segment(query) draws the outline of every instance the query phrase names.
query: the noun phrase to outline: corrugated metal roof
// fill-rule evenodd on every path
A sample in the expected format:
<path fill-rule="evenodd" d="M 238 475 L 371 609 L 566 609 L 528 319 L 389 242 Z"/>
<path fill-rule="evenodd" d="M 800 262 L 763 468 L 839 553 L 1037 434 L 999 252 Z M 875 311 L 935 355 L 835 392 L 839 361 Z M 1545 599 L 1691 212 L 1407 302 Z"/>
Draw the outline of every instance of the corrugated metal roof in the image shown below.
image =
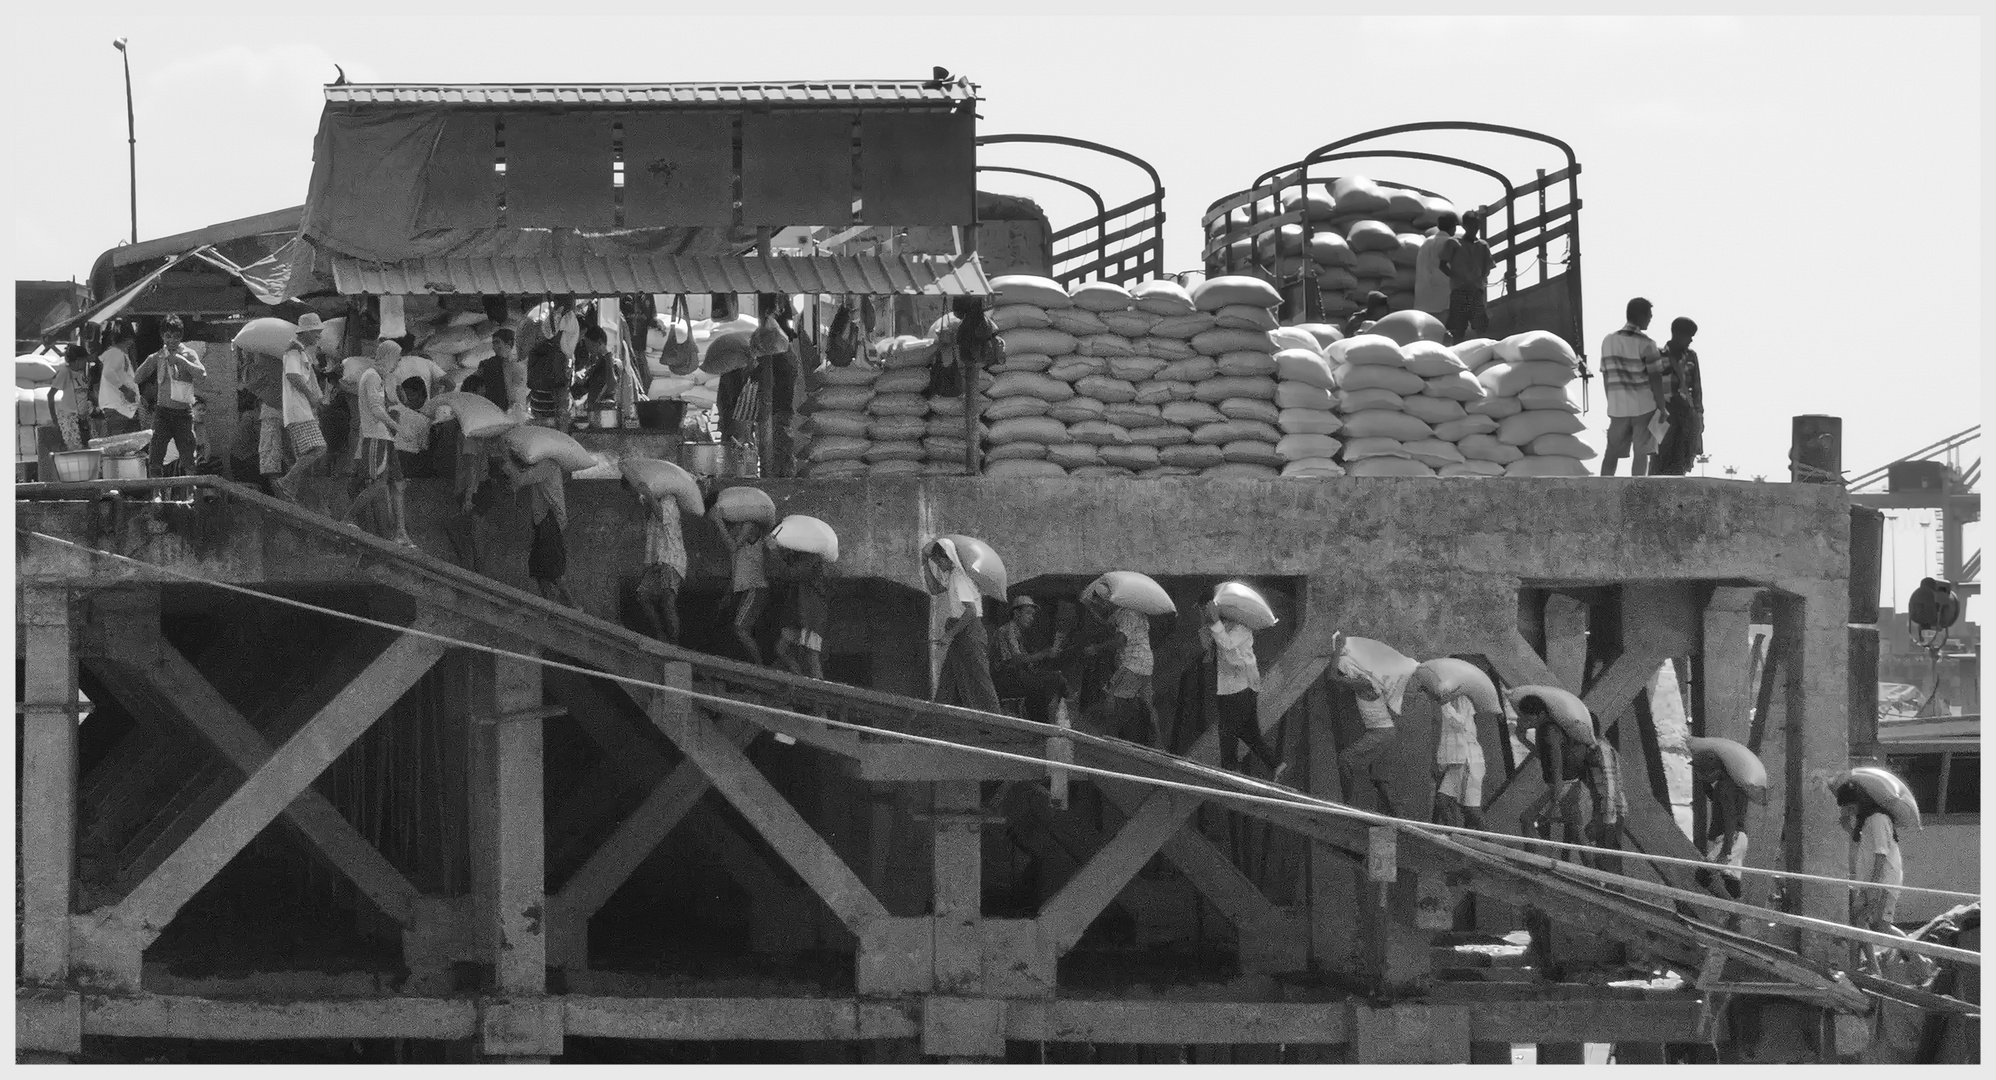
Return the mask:
<path fill-rule="evenodd" d="M 637 293 L 672 294 L 780 292 L 787 294 L 868 294 L 989 295 L 991 286 L 974 254 L 959 264 L 946 259 L 909 256 L 667 256 L 619 257 L 579 255 L 559 257 L 505 258 L 433 258 L 386 264 L 335 256 L 332 276 L 340 294 L 400 295 L 438 293 L 600 296 Z"/>
<path fill-rule="evenodd" d="M 599 107 L 737 107 L 747 105 L 948 105 L 977 100 L 976 87 L 961 79 L 938 87 L 921 81 L 807 82 L 786 83 L 522 84 L 345 84 L 325 86 L 327 104 L 372 105 Z"/>

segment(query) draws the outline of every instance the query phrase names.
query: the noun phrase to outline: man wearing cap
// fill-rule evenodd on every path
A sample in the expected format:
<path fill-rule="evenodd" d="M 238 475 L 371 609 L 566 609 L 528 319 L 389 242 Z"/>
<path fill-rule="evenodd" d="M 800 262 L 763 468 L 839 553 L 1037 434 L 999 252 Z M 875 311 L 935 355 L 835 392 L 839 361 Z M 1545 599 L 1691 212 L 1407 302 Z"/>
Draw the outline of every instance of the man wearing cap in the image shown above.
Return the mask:
<path fill-rule="evenodd" d="M 298 486 L 325 458 L 327 447 L 318 419 L 318 410 L 323 400 L 310 357 L 323 330 L 323 322 L 316 313 L 307 312 L 297 322 L 297 335 L 282 357 L 279 419 L 295 460 L 289 471 L 271 480 L 272 489 L 286 501 L 297 502 Z M 259 448 L 260 464 L 267 477 L 273 472 L 270 459 L 264 448 L 272 442 L 269 436 L 260 435 Z M 263 412 L 264 425 L 268 425 L 272 419 L 267 408 Z M 281 465 L 281 447 L 277 457 Z"/>
<path fill-rule="evenodd" d="M 1011 600 L 1011 619 L 997 632 L 995 644 L 996 657 L 992 673 L 1000 699 L 1023 699 L 1025 718 L 1046 723 L 1051 696 L 1058 691 L 1058 680 L 1039 666 L 1057 653 L 1063 642 L 1058 634 L 1048 647 L 1032 650 L 1029 636 L 1040 620 L 1040 608 L 1034 597 L 1023 595 Z"/>

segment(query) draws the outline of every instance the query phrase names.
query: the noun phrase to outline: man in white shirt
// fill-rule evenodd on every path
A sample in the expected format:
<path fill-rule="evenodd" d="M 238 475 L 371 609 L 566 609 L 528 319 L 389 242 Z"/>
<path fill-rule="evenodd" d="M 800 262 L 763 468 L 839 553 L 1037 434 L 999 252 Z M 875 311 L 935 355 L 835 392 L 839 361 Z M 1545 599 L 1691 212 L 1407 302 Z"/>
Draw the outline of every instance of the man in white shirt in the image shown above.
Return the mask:
<path fill-rule="evenodd" d="M 134 350 L 134 335 L 129 325 L 120 323 L 114 332 L 113 344 L 99 355 L 101 367 L 97 397 L 100 412 L 99 435 L 105 437 L 126 434 L 139 430 L 138 414 L 140 395 L 131 357 Z"/>
<path fill-rule="evenodd" d="M 1423 691 L 1438 703 L 1438 737 L 1434 769 L 1437 782 L 1433 820 L 1440 824 L 1482 829 L 1481 799 L 1485 775 L 1485 759 L 1477 733 L 1474 707 L 1467 694 L 1459 693 L 1443 698 L 1423 684 Z"/>
<path fill-rule="evenodd" d="M 318 315 L 309 312 L 299 319 L 297 337 L 282 357 L 282 394 L 281 419 L 295 462 L 285 474 L 272 480 L 272 486 L 285 500 L 297 502 L 298 486 L 307 475 L 311 475 L 326 457 L 327 447 L 318 419 L 318 410 L 323 400 L 310 357 L 324 326 Z"/>
<path fill-rule="evenodd" d="M 1345 634 L 1339 633 L 1333 639 L 1333 662 L 1324 675 L 1328 680 L 1353 691 L 1363 730 L 1361 737 L 1340 751 L 1339 762 L 1349 799 L 1361 779 L 1374 790 L 1379 812 L 1397 816 L 1388 785 L 1374 768 L 1396 743 L 1397 729 L 1394 717 L 1408 681 L 1407 676 L 1369 671 L 1355 660 L 1345 648 Z"/>
<path fill-rule="evenodd" d="M 1428 233 L 1417 253 L 1415 283 L 1415 307 L 1442 320 L 1447 316 L 1451 289 L 1450 276 L 1441 269 L 1441 251 L 1446 242 L 1453 238 L 1459 222 L 1457 215 L 1452 211 L 1439 214 L 1437 226 Z"/>
<path fill-rule="evenodd" d="M 1214 728 L 1219 741 L 1222 768 L 1235 770 L 1239 742 L 1267 766 L 1278 783 L 1287 769 L 1279 754 L 1267 745 L 1259 726 L 1258 697 L 1261 679 L 1254 647 L 1253 630 L 1221 615 L 1216 605 L 1206 605 L 1207 623 L 1200 629 L 1201 644 L 1213 653 L 1215 676 Z"/>

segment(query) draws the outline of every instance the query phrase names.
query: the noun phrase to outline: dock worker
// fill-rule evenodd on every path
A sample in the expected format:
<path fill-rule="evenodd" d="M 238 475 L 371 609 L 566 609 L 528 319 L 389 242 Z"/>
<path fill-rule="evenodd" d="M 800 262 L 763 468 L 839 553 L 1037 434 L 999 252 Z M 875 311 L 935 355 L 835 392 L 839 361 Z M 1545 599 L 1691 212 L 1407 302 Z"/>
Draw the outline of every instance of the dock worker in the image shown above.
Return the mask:
<path fill-rule="evenodd" d="M 112 345 L 99 354 L 100 368 L 97 391 L 97 407 L 99 411 L 99 435 L 104 438 L 139 431 L 138 414 L 140 395 L 134 372 L 135 335 L 129 324 L 121 321 L 112 332 Z"/>
<path fill-rule="evenodd" d="M 1157 725 L 1152 693 L 1154 658 L 1150 637 L 1149 616 L 1132 608 L 1111 605 L 1106 589 L 1093 587 L 1080 598 L 1084 609 L 1108 628 L 1111 639 L 1095 645 L 1114 655 L 1115 662 L 1100 690 L 1099 720 L 1114 736 L 1147 746 L 1156 746 Z"/>
<path fill-rule="evenodd" d="M 1870 886 L 1857 888 L 1851 904 L 1851 925 L 1877 932 L 1911 938 L 1895 925 L 1899 886 L 1904 884 L 1903 858 L 1898 838 L 1898 828 L 1890 813 L 1856 780 L 1847 780 L 1835 790 L 1841 826 L 1849 833 L 1853 847 L 1851 877 Z M 1883 975 L 1881 947 L 1868 943 L 1861 944 L 1862 965 L 1869 974 Z"/>
<path fill-rule="evenodd" d="M 829 585 L 824 558 L 816 553 L 786 550 L 772 545 L 766 547 L 769 579 L 777 589 L 776 607 L 779 630 L 777 656 L 779 667 L 817 679 L 823 679 L 824 634 L 829 623 Z"/>
<path fill-rule="evenodd" d="M 1438 824 L 1480 829 L 1484 826 L 1481 805 L 1486 763 L 1478 735 L 1474 704 L 1466 691 L 1460 690 L 1445 697 L 1423 681 L 1421 691 L 1437 703 L 1438 719 L 1434 770 L 1436 789 L 1432 820 Z"/>
<path fill-rule="evenodd" d="M 364 512 L 387 510 L 391 542 L 406 547 L 416 547 L 407 531 L 404 510 L 404 483 L 394 441 L 399 426 L 388 404 L 386 381 L 401 356 L 401 349 L 392 341 L 378 342 L 370 365 L 356 379 L 356 401 L 360 419 L 360 474 L 365 486 L 342 519 L 344 524 L 358 524 Z"/>
<path fill-rule="evenodd" d="M 678 644 L 682 634 L 677 598 L 687 575 L 688 561 L 679 502 L 670 492 L 659 497 L 625 479 L 622 485 L 637 498 L 644 523 L 644 535 L 641 572 L 633 591 L 641 631 L 666 644 Z"/>
<path fill-rule="evenodd" d="M 1439 215 L 1436 226 L 1431 229 L 1419 248 L 1416 261 L 1415 292 L 1416 308 L 1433 316 L 1439 321 L 1444 320 L 1448 312 L 1451 290 L 1450 278 L 1440 265 L 1440 252 L 1445 243 L 1454 238 L 1460 220 L 1453 211 L 1446 211 Z"/>
<path fill-rule="evenodd" d="M 1361 737 L 1339 753 L 1339 765 L 1348 793 L 1362 780 L 1374 791 L 1380 812 L 1398 817 L 1389 787 L 1378 767 L 1398 740 L 1395 717 L 1411 674 L 1369 671 L 1347 649 L 1347 636 L 1340 632 L 1333 635 L 1332 661 L 1325 673 L 1326 680 L 1350 690 L 1354 694 L 1363 730 Z"/>
<path fill-rule="evenodd" d="M 518 359 L 515 331 L 503 326 L 495 329 L 489 337 L 493 355 L 481 361 L 465 378 L 460 388 L 464 391 L 481 395 L 510 417 L 523 422 L 527 416 L 527 367 Z"/>
<path fill-rule="evenodd" d="M 718 504 L 710 504 L 708 518 L 716 527 L 730 556 L 730 588 L 722 603 L 720 615 L 730 634 L 749 662 L 761 666 L 765 663 L 758 637 L 769 604 L 770 590 L 767 564 L 770 558 L 766 541 L 768 527 L 759 521 L 728 522 L 721 517 Z M 702 476 L 703 487 L 711 487 L 713 478 Z"/>
<path fill-rule="evenodd" d="M 1660 349 L 1646 332 L 1654 313 L 1649 300 L 1639 297 L 1627 301 L 1625 326 L 1607 336 L 1601 345 L 1600 368 L 1606 394 L 1609 422 L 1600 475 L 1612 477 L 1622 456 L 1631 457 L 1630 475 L 1646 476 L 1653 447 L 1650 422 L 1667 406 L 1663 384 L 1664 362 Z"/>
<path fill-rule="evenodd" d="M 1342 328 L 1344 336 L 1348 338 L 1366 332 L 1371 324 L 1391 313 L 1390 299 L 1386 293 L 1376 290 L 1367 293 L 1361 308 L 1347 318 Z"/>
<path fill-rule="evenodd" d="M 1702 372 L 1696 351 L 1689 346 L 1697 331 L 1697 324 L 1686 316 L 1672 319 L 1670 337 L 1662 348 L 1665 435 L 1656 448 L 1649 475 L 1686 475 L 1703 453 L 1704 412 L 1702 390 Z"/>
<path fill-rule="evenodd" d="M 50 407 L 67 451 L 86 450 L 88 441 L 88 418 L 92 408 L 87 370 L 89 354 L 81 345 L 71 344 L 65 347 L 64 364 L 57 368 L 49 392 Z"/>
<path fill-rule="evenodd" d="M 564 584 L 568 561 L 565 534 L 567 519 L 564 475 L 558 463 L 550 458 L 525 469 L 509 454 L 502 459 L 502 466 L 516 495 L 525 490 L 529 500 L 529 518 L 533 529 L 527 564 L 528 574 L 543 598 L 573 609 L 581 610 Z"/>
<path fill-rule="evenodd" d="M 1050 704 L 1061 688 L 1058 676 L 1047 665 L 1059 652 L 1065 640 L 1057 632 L 1050 643 L 1040 648 L 1033 647 L 1039 639 L 1034 633 L 1040 622 L 1043 610 L 1031 595 L 1022 595 L 1011 600 L 1011 616 L 994 637 L 993 682 L 1001 701 L 1020 698 L 1024 703 L 1024 718 L 1047 723 Z"/>
<path fill-rule="evenodd" d="M 1204 618 L 1198 634 L 1201 648 L 1213 661 L 1211 716 L 1219 745 L 1222 768 L 1235 770 L 1241 744 L 1270 770 L 1273 779 L 1280 783 L 1287 769 L 1279 754 L 1266 743 L 1260 728 L 1257 697 L 1261 684 L 1261 675 L 1255 653 L 1253 631 L 1223 614 L 1216 603 L 1203 605 Z"/>
<path fill-rule="evenodd" d="M 1735 900 L 1741 899 L 1743 889 L 1741 869 L 1749 846 L 1745 826 L 1749 797 L 1745 788 L 1730 774 L 1716 754 L 1692 754 L 1693 785 L 1705 799 L 1709 809 L 1704 853 L 1709 861 L 1727 868 L 1718 872 L 1727 893 Z M 1695 877 L 1702 887 L 1710 888 L 1713 883 L 1713 870 L 1700 868 Z"/>
<path fill-rule="evenodd" d="M 498 500 L 499 484 L 496 474 L 500 473 L 504 450 L 499 440 L 490 437 L 476 438 L 463 434 L 461 422 L 458 426 L 457 455 L 453 476 L 453 489 L 460 510 L 451 523 L 452 540 L 459 553 L 461 564 L 476 573 L 488 574 L 489 515 Z"/>
<path fill-rule="evenodd" d="M 1598 732 L 1591 747 L 1566 732 L 1552 717 L 1548 708 L 1538 697 L 1526 697 L 1518 703 L 1520 728 L 1536 728 L 1535 749 L 1546 789 L 1523 815 L 1533 833 L 1550 839 L 1556 829 L 1566 843 L 1583 843 L 1609 850 L 1619 849 L 1621 825 L 1628 811 L 1617 756 Z M 1600 868 L 1615 869 L 1615 861 L 1597 857 L 1579 861 Z"/>
<path fill-rule="evenodd" d="M 529 423 L 562 429 L 567 426 L 570 381 L 568 357 L 554 339 L 544 338 L 535 342 L 528 354 L 526 366 L 526 381 L 529 409 Z"/>
<path fill-rule="evenodd" d="M 1438 250 L 1438 265 L 1440 272 L 1448 277 L 1450 284 L 1448 311 L 1444 324 L 1451 341 L 1459 341 L 1471 330 L 1484 333 L 1489 327 L 1487 308 L 1487 283 L 1493 264 L 1492 253 L 1481 235 L 1483 220 L 1480 212 L 1471 210 L 1461 216 L 1462 236 L 1445 240 Z"/>
<path fill-rule="evenodd" d="M 142 362 L 134 377 L 142 383 L 150 377 L 156 378 L 158 386 L 148 464 L 149 476 L 163 476 L 165 453 L 170 443 L 178 454 L 182 473 L 192 475 L 197 461 L 193 412 L 196 397 L 195 380 L 206 375 L 206 370 L 198 355 L 184 343 L 185 325 L 178 315 L 169 315 L 161 324 L 162 347 Z"/>
<path fill-rule="evenodd" d="M 982 615 L 982 593 L 965 569 L 953 542 L 945 537 L 931 542 L 924 553 L 925 579 L 931 593 L 944 607 L 945 621 L 940 642 L 944 652 L 932 701 L 995 713 L 1001 709 L 989 666 L 990 651 Z"/>
<path fill-rule="evenodd" d="M 276 494 L 287 501 L 298 502 L 298 491 L 305 477 L 313 474 L 326 458 L 327 446 L 318 417 L 324 400 L 311 357 L 324 328 L 318 314 L 308 312 L 297 321 L 298 332 L 280 359 L 281 371 L 278 420 L 282 425 L 282 439 L 288 444 L 294 461 L 289 470 L 269 481 Z M 265 449 L 270 441 L 259 432 L 259 463 L 267 468 L 269 461 Z M 282 460 L 282 446 L 276 458 Z"/>

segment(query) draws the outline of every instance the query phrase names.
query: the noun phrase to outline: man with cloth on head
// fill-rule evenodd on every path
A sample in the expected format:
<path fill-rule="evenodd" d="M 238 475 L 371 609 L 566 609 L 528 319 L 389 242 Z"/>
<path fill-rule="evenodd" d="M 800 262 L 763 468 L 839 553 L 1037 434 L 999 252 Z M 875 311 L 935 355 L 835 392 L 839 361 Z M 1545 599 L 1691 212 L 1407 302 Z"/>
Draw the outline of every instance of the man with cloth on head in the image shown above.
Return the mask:
<path fill-rule="evenodd" d="M 995 713 L 1001 710 L 989 667 L 989 649 L 981 612 L 983 595 L 965 570 L 954 542 L 945 537 L 931 542 L 924 559 L 925 577 L 930 593 L 943 604 L 946 617 L 939 643 L 945 648 L 932 701 Z"/>

